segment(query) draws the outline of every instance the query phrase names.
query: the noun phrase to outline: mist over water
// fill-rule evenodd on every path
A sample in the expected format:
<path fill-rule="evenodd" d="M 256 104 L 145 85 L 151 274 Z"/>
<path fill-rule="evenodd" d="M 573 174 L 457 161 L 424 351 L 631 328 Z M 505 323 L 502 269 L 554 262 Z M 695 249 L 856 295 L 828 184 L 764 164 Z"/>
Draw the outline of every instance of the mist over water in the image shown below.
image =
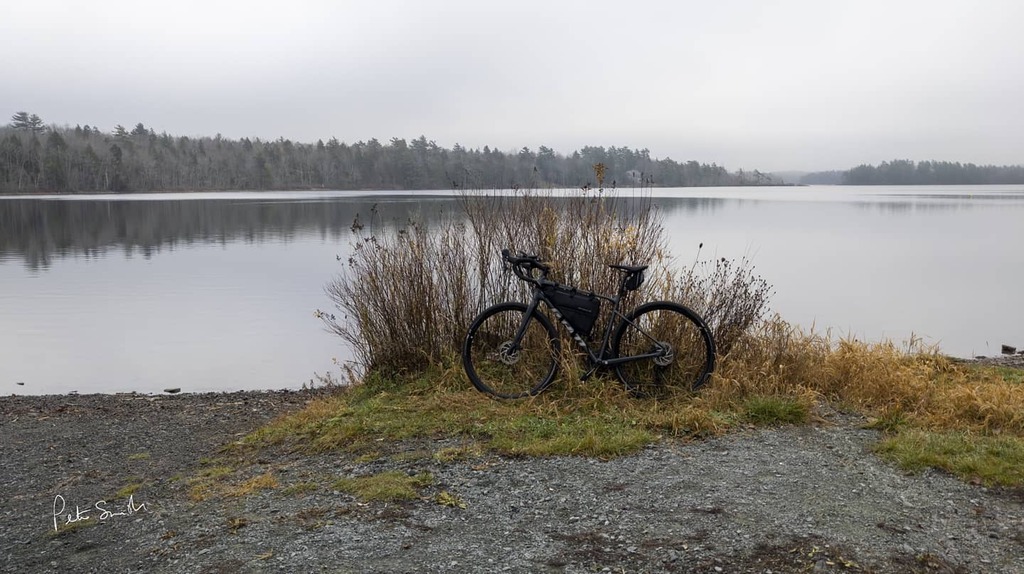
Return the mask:
<path fill-rule="evenodd" d="M 413 218 L 423 221 L 458 212 L 458 202 L 446 192 L 391 193 L 295 192 L 29 198 L 0 198 L 0 394 L 137 391 L 142 392 L 296 388 L 347 358 L 339 340 L 325 331 L 312 313 L 330 307 L 322 287 L 343 268 L 357 220 L 364 231 L 393 229 Z M 952 355 L 996 354 L 1002 342 L 1024 347 L 1024 312 L 1020 308 L 1019 286 L 1024 284 L 1024 186 L 992 187 L 821 187 L 760 189 L 698 188 L 653 190 L 654 204 L 662 213 L 678 265 L 690 265 L 695 257 L 708 258 L 752 259 L 758 273 L 776 288 L 771 307 L 791 322 L 870 340 L 920 337 Z M 620 191 L 623 206 L 638 200 L 634 192 Z"/>

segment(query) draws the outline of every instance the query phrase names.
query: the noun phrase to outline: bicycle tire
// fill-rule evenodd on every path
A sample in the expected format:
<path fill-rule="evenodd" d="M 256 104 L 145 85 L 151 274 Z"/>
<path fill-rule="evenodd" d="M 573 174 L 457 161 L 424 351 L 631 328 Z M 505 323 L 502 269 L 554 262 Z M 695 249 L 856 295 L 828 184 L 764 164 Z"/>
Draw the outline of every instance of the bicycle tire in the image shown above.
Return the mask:
<path fill-rule="evenodd" d="M 616 357 L 636 356 L 653 352 L 668 343 L 670 355 L 663 357 L 642 359 L 618 364 L 615 368 L 617 376 L 632 394 L 642 397 L 660 396 L 672 390 L 694 391 L 706 384 L 715 367 L 715 347 L 711 331 L 700 316 L 682 304 L 666 301 L 658 301 L 642 305 L 636 309 L 620 324 L 613 338 L 612 349 Z"/>
<path fill-rule="evenodd" d="M 529 319 L 526 331 L 518 349 L 511 351 L 510 346 L 528 308 L 522 303 L 508 302 L 495 305 L 484 310 L 472 323 L 467 333 L 462 352 L 464 368 L 471 382 L 479 391 L 501 398 L 512 399 L 538 394 L 550 385 L 557 371 L 560 344 L 556 330 L 546 317 L 535 311 Z"/>

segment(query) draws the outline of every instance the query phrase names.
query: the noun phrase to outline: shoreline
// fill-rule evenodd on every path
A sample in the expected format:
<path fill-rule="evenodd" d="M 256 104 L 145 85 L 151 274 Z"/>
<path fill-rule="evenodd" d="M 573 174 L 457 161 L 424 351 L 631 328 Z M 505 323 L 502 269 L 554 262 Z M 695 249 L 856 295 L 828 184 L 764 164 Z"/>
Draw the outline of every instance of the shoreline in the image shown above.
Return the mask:
<path fill-rule="evenodd" d="M 320 386 L 315 388 L 281 389 L 257 389 L 218 391 L 182 391 L 174 393 L 164 392 L 147 393 L 136 391 L 106 393 L 102 392 L 93 392 L 81 393 L 77 391 L 64 393 L 26 394 L 12 393 L 5 395 L 0 395 L 0 404 L 6 398 L 15 398 L 30 399 L 34 398 L 43 399 L 63 397 L 116 397 L 120 396 L 131 397 L 161 397 L 206 396 L 215 397 L 229 395 L 237 395 L 241 397 L 249 395 L 265 395 L 305 393 L 329 393 L 335 388 L 344 388 L 342 385 L 337 387 Z M 1008 355 L 978 356 L 972 358 L 950 357 L 957 363 L 1024 369 L 1024 351 Z M 0 414 L 4 409 L 0 408 Z"/>
<path fill-rule="evenodd" d="M 466 448 L 466 439 L 445 436 L 383 443 L 373 458 L 336 450 L 318 455 L 271 448 L 242 463 L 229 463 L 230 445 L 279 415 L 300 409 L 329 389 L 161 395 L 117 394 L 18 396 L 0 399 L 0 497 L 6 502 L 0 515 L 0 570 L 39 571 L 56 569 L 171 572 L 340 571 L 562 572 L 633 571 L 656 572 L 795 572 L 1018 572 L 1024 570 L 1024 490 L 987 488 L 965 483 L 937 470 L 910 475 L 875 456 L 870 447 L 881 437 L 858 416 L 821 408 L 810 425 L 739 429 L 723 436 L 685 440 L 665 439 L 632 455 L 606 460 L 582 457 L 512 458 L 486 454 L 446 460 L 436 454 Z M 433 477 L 416 499 L 399 502 L 362 502 L 330 486 L 339 478 L 389 473 Z M 227 471 L 236 490 L 269 477 L 272 486 L 195 501 L 191 493 L 198 477 Z"/>
<path fill-rule="evenodd" d="M 0 500 L 0 570 L 33 572 L 57 569 L 168 572 L 342 571 L 559 572 L 775 572 L 1024 572 L 1024 489 L 985 488 L 934 470 L 908 475 L 871 452 L 881 432 L 867 429 L 864 417 L 819 406 L 810 425 L 769 428 L 740 427 L 725 435 L 699 439 L 665 439 L 628 456 L 606 459 L 579 456 L 513 457 L 486 454 L 442 458 L 441 452 L 466 451 L 469 438 L 441 437 L 381 442 L 373 457 L 338 450 L 306 455 L 283 448 L 268 448 L 243 461 L 233 460 L 231 445 L 282 414 L 296 410 L 333 390 L 324 389 L 164 394 L 19 395 L 0 399 Z M 339 479 L 388 474 L 431 477 L 417 497 L 408 501 L 364 502 L 331 486 Z M 203 477 L 224 474 L 231 492 L 197 500 L 194 490 Z"/>

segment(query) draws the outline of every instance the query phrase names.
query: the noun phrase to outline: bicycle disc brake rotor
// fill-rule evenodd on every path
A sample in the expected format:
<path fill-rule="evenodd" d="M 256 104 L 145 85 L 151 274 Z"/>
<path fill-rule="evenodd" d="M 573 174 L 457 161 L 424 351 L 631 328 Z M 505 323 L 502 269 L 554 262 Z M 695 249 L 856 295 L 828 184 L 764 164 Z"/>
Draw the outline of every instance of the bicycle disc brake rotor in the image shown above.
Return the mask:
<path fill-rule="evenodd" d="M 520 355 L 520 350 L 513 347 L 513 343 L 510 341 L 506 341 L 499 346 L 497 359 L 502 363 L 506 365 L 513 365 L 518 362 Z"/>
<path fill-rule="evenodd" d="M 658 346 L 664 354 L 653 359 L 654 364 L 661 367 L 667 367 L 674 361 L 675 355 L 674 351 L 670 343 L 663 341 L 658 343 Z"/>

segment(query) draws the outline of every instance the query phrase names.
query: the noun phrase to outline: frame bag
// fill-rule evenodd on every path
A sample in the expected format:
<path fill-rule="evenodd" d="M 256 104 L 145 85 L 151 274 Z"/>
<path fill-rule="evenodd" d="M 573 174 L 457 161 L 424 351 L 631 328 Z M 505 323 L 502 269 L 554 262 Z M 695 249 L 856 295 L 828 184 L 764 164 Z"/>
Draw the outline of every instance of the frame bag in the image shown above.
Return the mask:
<path fill-rule="evenodd" d="M 577 333 L 585 338 L 589 336 L 599 315 L 601 300 L 592 293 L 578 290 L 574 288 L 560 285 L 554 285 L 543 289 L 545 296 Z"/>

